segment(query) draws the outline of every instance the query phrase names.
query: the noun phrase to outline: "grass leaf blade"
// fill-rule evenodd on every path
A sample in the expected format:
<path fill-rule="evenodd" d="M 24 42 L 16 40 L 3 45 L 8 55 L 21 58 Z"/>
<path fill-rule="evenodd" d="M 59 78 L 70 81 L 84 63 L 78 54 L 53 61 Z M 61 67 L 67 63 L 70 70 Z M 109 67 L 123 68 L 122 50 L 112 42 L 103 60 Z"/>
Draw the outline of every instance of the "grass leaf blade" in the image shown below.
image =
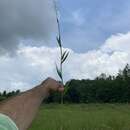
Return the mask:
<path fill-rule="evenodd" d="M 69 54 L 69 51 L 64 57 L 62 60 L 62 63 L 64 63 L 64 62 L 67 58 Z"/>
<path fill-rule="evenodd" d="M 57 37 L 57 40 L 59 47 L 62 47 L 61 42 L 61 38 L 59 37 L 61 36 Z"/>
<path fill-rule="evenodd" d="M 68 51 L 65 51 L 62 56 L 62 60 L 63 60 L 67 52 Z"/>
<path fill-rule="evenodd" d="M 56 67 L 57 73 L 60 78 L 61 80 L 62 78 L 62 74 L 60 70 L 59 71 L 57 64 Z"/>

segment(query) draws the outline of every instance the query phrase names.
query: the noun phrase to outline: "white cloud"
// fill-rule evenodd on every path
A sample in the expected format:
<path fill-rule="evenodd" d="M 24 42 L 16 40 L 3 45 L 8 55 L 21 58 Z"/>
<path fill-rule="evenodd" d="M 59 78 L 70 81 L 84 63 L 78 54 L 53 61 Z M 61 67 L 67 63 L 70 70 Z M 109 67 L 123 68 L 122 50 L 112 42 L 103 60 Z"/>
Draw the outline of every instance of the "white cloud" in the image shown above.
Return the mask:
<path fill-rule="evenodd" d="M 108 52 L 117 51 L 122 51 L 129 52 L 130 46 L 130 32 L 126 33 L 128 34 L 122 34 L 120 33 L 116 35 L 114 35 L 107 39 L 105 43 L 101 48 L 103 50 Z"/>
<path fill-rule="evenodd" d="M 44 47 L 42 47 L 20 46 L 19 51 L 18 49 L 17 54 L 15 57 L 3 56 L 0 57 L 0 70 L 1 74 L 0 77 L 0 81 L 1 85 L 0 90 L 7 90 L 20 89 L 25 90 L 30 88 L 36 85 L 49 76 L 58 79 L 55 68 L 55 63 L 58 59 L 58 49 L 56 48 L 51 48 L 43 46 Z M 130 46 L 130 34 L 129 32 L 126 34 L 122 34 L 114 35 L 106 40 L 106 42 L 98 50 L 94 50 L 84 53 L 76 53 L 72 50 L 69 49 L 70 53 L 70 55 L 64 67 L 64 77 L 66 81 L 73 78 L 78 79 L 94 78 L 102 73 L 112 74 L 113 75 L 117 74 L 119 69 L 125 67 L 126 63 L 130 63 L 130 52 L 129 54 Z"/>

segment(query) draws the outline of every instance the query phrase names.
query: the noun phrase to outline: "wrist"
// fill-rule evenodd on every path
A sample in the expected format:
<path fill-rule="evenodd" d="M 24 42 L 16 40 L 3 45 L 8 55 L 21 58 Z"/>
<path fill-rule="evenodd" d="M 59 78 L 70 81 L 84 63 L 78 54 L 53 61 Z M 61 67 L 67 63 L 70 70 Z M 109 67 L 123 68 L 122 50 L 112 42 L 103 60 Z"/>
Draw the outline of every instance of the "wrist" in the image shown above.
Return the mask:
<path fill-rule="evenodd" d="M 37 95 L 37 97 L 41 98 L 42 99 L 47 98 L 49 95 L 49 91 L 47 87 L 47 84 L 41 84 L 36 87 L 32 89 L 34 90 L 30 93 Z"/>

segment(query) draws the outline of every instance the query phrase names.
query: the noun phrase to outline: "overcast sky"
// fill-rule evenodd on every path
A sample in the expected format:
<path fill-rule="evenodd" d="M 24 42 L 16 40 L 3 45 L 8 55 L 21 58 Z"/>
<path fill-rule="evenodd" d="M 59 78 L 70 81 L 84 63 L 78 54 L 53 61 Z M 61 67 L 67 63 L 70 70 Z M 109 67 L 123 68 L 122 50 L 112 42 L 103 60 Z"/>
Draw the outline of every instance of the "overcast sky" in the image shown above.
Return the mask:
<path fill-rule="evenodd" d="M 77 79 L 81 79 L 94 78 L 102 73 L 105 73 L 113 75 L 117 74 L 119 69 L 121 69 L 127 64 L 125 63 L 130 63 L 130 18 L 130 1 L 128 0 L 86 0 L 74 1 L 76 0 L 59 0 L 58 4 L 60 12 L 60 21 L 62 29 L 63 44 L 64 48 L 68 49 L 70 53 L 68 60 L 64 66 L 64 75 L 65 81 L 69 80 L 73 78 Z M 0 80 L 0 90 L 8 90 L 8 91 L 16 89 L 26 90 L 36 85 L 49 76 L 58 79 L 55 69 L 55 61 L 58 62 L 58 51 L 56 42 L 55 38 L 57 33 L 57 28 L 53 2 L 50 0 L 39 0 L 35 1 L 29 0 L 1 0 L 0 3 L 0 73 L 1 71 Z"/>

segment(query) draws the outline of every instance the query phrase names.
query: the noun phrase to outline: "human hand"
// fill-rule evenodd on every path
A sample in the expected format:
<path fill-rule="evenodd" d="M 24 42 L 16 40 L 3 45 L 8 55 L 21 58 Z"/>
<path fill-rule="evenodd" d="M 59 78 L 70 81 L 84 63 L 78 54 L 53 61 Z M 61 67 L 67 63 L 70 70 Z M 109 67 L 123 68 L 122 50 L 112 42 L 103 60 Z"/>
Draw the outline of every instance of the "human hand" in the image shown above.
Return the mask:
<path fill-rule="evenodd" d="M 59 82 L 51 78 L 48 78 L 41 84 L 45 85 L 46 89 L 50 92 L 51 91 L 56 91 L 63 92 L 64 91 L 64 87 L 63 84 L 62 84 Z"/>

